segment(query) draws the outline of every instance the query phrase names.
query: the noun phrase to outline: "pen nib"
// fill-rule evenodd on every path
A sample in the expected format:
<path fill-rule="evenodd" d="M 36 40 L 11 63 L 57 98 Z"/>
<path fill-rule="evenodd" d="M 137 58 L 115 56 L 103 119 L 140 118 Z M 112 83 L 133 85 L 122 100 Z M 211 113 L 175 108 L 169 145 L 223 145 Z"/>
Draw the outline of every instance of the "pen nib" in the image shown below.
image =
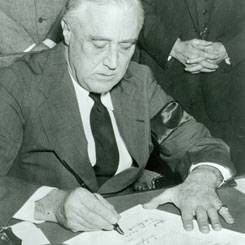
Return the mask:
<path fill-rule="evenodd" d="M 118 224 L 113 224 L 113 226 L 114 230 L 118 232 L 119 234 L 124 235 L 124 232 Z"/>

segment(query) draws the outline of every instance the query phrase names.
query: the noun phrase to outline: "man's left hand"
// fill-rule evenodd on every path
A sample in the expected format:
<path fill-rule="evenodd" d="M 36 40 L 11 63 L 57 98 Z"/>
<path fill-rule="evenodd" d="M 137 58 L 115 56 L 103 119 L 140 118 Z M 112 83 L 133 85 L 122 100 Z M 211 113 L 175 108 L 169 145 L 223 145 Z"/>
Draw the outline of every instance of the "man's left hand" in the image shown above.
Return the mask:
<path fill-rule="evenodd" d="M 209 219 L 213 229 L 216 230 L 221 230 L 221 224 L 219 219 L 219 215 L 222 216 L 227 223 L 230 224 L 235 223 L 228 209 L 222 203 L 217 194 L 216 190 L 217 186 L 222 182 L 217 179 L 217 174 L 221 175 L 219 171 L 212 167 L 206 166 L 199 167 L 192 171 L 183 183 L 175 187 L 167 189 L 163 193 L 158 196 L 154 198 L 149 202 L 143 205 L 146 208 L 156 208 L 160 205 L 167 203 L 173 203 L 176 207 L 180 209 L 184 228 L 185 230 L 189 231 L 193 229 L 193 218 L 196 217 L 197 221 L 200 231 L 204 233 L 208 233 L 210 229 L 209 226 Z"/>
<path fill-rule="evenodd" d="M 187 64 L 185 67 L 185 71 L 189 72 L 193 74 L 196 74 L 202 72 L 208 73 L 216 71 L 218 69 L 218 65 L 211 61 L 207 60 L 203 60 L 198 63 L 191 64 Z"/>
<path fill-rule="evenodd" d="M 203 47 L 202 50 L 207 53 L 211 55 L 216 56 L 216 57 L 217 58 L 213 59 L 207 61 L 212 62 L 215 64 L 218 64 L 222 62 L 224 60 L 228 58 L 228 55 L 225 46 L 220 42 L 213 42 L 212 44 L 206 47 Z"/>

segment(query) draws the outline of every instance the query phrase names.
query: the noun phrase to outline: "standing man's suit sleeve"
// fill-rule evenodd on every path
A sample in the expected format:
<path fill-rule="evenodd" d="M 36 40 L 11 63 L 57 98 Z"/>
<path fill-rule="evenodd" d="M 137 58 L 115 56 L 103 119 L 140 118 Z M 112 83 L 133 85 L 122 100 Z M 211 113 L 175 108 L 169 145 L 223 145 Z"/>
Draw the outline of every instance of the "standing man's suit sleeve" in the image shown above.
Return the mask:
<path fill-rule="evenodd" d="M 0 21 L 2 24 L 0 34 L 0 67 L 4 67 L 14 62 L 17 58 L 30 51 L 39 51 L 44 49 L 51 48 L 58 42 L 62 41 L 62 29 L 60 23 L 62 17 L 64 13 L 66 0 L 60 0 L 51 2 L 49 1 L 29 1 L 29 0 L 21 4 L 21 1 L 4 2 L 0 4 Z M 26 9 L 22 9 L 23 4 L 25 5 Z"/>
<path fill-rule="evenodd" d="M 14 20 L 6 14 L 0 9 L 0 22 L 4 24 L 1 24 L 1 37 L 3 34 L 4 38 L 0 38 L 0 54 L 7 54 L 15 52 L 21 52 L 24 50 L 34 42 L 32 38 L 25 29 Z"/>
<path fill-rule="evenodd" d="M 244 0 L 240 0 L 238 1 L 234 0 L 233 7 L 231 11 L 231 23 L 225 23 L 226 29 L 224 32 L 224 34 L 220 37 L 218 41 L 219 41 L 224 45 L 226 49 L 231 62 L 231 65 L 234 66 L 238 65 L 241 62 L 245 60 L 245 6 L 245 2 Z"/>
<path fill-rule="evenodd" d="M 151 102 L 151 132 L 153 143 L 159 148 L 161 157 L 164 161 L 168 163 L 172 170 L 179 173 L 183 179 L 188 175 L 190 167 L 196 164 L 204 162 L 216 163 L 219 164 L 230 171 L 230 176 L 234 175 L 235 171 L 233 164 L 230 159 L 229 148 L 222 140 L 214 138 L 211 136 L 208 130 L 203 124 L 199 123 L 191 116 L 183 110 L 179 103 L 175 101 L 170 97 L 169 98 L 166 94 L 154 80 L 148 79 L 152 81 L 148 89 L 149 93 L 149 98 Z M 166 97 L 168 101 L 166 104 Z"/>

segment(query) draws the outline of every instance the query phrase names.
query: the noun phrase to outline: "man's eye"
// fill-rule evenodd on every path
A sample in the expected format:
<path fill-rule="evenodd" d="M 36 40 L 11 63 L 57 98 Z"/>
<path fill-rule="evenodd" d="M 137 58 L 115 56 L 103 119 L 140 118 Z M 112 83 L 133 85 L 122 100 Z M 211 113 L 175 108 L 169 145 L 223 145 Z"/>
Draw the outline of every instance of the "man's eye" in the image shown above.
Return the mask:
<path fill-rule="evenodd" d="M 95 47 L 101 49 L 105 47 L 106 47 L 107 43 L 106 41 L 93 40 L 92 42 Z"/>
<path fill-rule="evenodd" d="M 125 51 L 129 50 L 133 45 L 134 47 L 134 43 L 121 43 L 120 45 L 121 49 L 125 50 Z"/>

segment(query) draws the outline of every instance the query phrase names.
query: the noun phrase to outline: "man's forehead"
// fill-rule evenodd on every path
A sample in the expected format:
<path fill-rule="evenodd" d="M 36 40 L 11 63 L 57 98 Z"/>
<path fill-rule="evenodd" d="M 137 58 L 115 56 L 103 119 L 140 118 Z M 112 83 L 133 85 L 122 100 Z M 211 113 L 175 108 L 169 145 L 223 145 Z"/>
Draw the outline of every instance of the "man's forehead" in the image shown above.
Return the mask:
<path fill-rule="evenodd" d="M 137 20 L 137 8 L 133 7 L 129 3 L 124 5 L 124 7 L 120 6 L 120 4 L 115 4 L 110 3 L 106 4 L 100 4 L 93 2 L 91 2 L 81 7 L 80 8 L 77 13 L 79 18 L 82 22 L 87 22 L 85 23 L 90 24 L 94 22 L 103 22 L 103 20 L 108 19 L 105 17 L 109 16 L 111 17 L 116 16 L 120 13 L 124 15 L 124 21 L 120 18 L 116 18 L 116 21 L 120 22 L 127 22 L 127 19 L 131 17 L 132 19 Z"/>
<path fill-rule="evenodd" d="M 107 5 L 94 5 L 90 8 L 87 8 L 86 11 L 82 11 L 79 16 L 80 27 L 82 28 L 85 35 L 89 36 L 90 39 L 110 40 L 116 38 L 122 42 L 128 42 L 133 39 L 137 39 L 138 33 L 138 20 L 135 15 L 136 13 L 126 9 L 121 9 L 120 6 L 114 5 L 113 6 Z"/>

